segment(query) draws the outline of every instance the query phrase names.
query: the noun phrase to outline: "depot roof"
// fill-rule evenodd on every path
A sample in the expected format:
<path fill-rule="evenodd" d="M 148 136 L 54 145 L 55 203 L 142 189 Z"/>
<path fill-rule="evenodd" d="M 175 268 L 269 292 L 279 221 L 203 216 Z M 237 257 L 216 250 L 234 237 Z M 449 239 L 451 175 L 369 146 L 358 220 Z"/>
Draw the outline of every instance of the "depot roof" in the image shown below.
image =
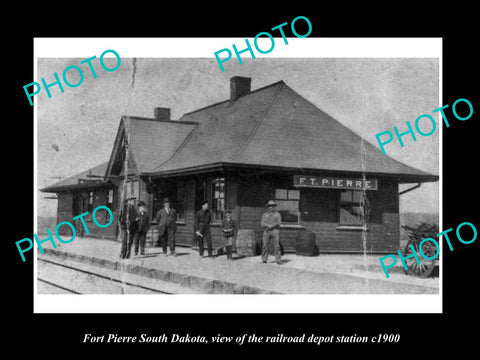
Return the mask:
<path fill-rule="evenodd" d="M 46 192 L 54 192 L 72 188 L 99 186 L 102 180 L 85 181 L 88 175 L 102 175 L 105 181 L 124 175 L 125 143 L 129 143 L 128 175 L 133 173 L 154 177 L 166 177 L 205 171 L 214 171 L 230 167 L 257 168 L 279 171 L 364 174 L 394 177 L 400 182 L 422 182 L 437 181 L 438 177 L 394 160 L 357 134 L 301 96 L 282 81 L 251 91 L 249 88 L 237 96 L 185 114 L 178 120 L 166 120 L 126 116 L 122 117 L 109 161 L 40 190 Z"/>
<path fill-rule="evenodd" d="M 101 164 L 81 172 L 75 175 L 62 180 L 44 188 L 40 189 L 40 191 L 45 192 L 58 192 L 65 191 L 73 189 L 86 189 L 100 187 L 105 185 L 103 177 L 107 168 L 108 162 L 105 162 Z"/>
<path fill-rule="evenodd" d="M 154 167 L 170 158 L 194 127 L 196 123 L 181 121 L 168 120 L 166 121 L 155 119 L 127 116 L 123 116 L 120 122 L 107 170 L 107 175 L 124 175 L 125 142 L 129 144 L 129 158 L 127 164 L 129 174 L 135 173 L 137 174 L 150 170 Z"/>
<path fill-rule="evenodd" d="M 309 171 L 310 170 L 336 172 L 363 173 L 392 176 L 397 177 L 400 181 L 411 182 L 437 181 L 439 177 L 406 165 L 385 155 L 376 147 L 311 103 L 288 86 L 282 81 L 249 92 L 235 100 L 226 100 L 183 115 L 179 120 L 197 123 L 182 143 L 166 161 L 160 162 L 143 174 L 154 177 L 158 177 L 231 166 L 255 167 Z"/>

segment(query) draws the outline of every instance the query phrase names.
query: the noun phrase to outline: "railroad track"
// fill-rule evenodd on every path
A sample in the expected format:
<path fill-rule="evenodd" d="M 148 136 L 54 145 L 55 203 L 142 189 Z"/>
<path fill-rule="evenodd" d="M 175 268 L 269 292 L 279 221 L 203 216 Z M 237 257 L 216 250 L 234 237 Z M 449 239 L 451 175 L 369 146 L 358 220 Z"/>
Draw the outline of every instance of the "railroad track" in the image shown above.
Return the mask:
<path fill-rule="evenodd" d="M 106 280 L 105 284 L 118 284 L 117 289 L 121 289 L 120 293 L 124 293 L 126 286 L 131 290 L 127 293 L 136 293 L 135 289 L 139 290 L 143 293 L 160 294 L 174 294 L 174 292 L 167 291 L 152 287 L 142 285 L 121 279 L 118 279 L 112 276 L 104 275 L 97 272 L 83 269 L 52 260 L 39 257 L 37 260 L 45 264 L 49 264 L 51 268 L 50 271 L 51 274 L 54 268 L 58 275 L 58 268 L 63 269 L 64 273 L 67 268 L 68 277 L 78 279 L 76 278 L 84 279 L 81 284 L 92 284 L 96 282 L 96 280 Z M 46 285 L 67 293 L 76 294 L 83 294 L 92 293 L 91 291 L 83 292 L 79 289 L 73 289 L 69 286 L 66 286 L 60 282 L 50 279 L 46 279 L 42 276 L 37 276 L 37 280 Z M 67 280 L 63 280 L 64 283 Z"/>
<path fill-rule="evenodd" d="M 68 293 L 77 294 L 81 294 L 81 293 L 76 291 L 54 283 L 38 277 L 37 276 L 37 280 L 54 288 L 62 290 Z"/>

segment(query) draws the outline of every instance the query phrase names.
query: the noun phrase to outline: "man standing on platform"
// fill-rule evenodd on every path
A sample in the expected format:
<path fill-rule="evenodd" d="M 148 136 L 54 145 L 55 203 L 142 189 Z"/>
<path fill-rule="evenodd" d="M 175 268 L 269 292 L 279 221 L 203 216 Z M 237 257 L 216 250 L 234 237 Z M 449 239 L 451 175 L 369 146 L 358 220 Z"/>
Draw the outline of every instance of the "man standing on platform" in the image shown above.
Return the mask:
<path fill-rule="evenodd" d="M 121 259 L 130 258 L 130 254 L 132 245 L 138 228 L 138 222 L 139 216 L 138 212 L 136 208 L 133 204 L 133 198 L 129 198 L 125 200 L 125 201 L 123 206 L 120 211 L 119 220 L 121 229 L 123 233 L 122 245 L 121 250 L 120 257 Z"/>
<path fill-rule="evenodd" d="M 163 250 L 164 255 L 167 255 L 167 244 L 170 249 L 170 255 L 176 256 L 175 249 L 175 240 L 176 226 L 177 214 L 175 209 L 171 208 L 169 199 L 165 198 L 163 202 L 164 207 L 158 211 L 156 215 L 156 219 L 158 224 L 158 234 Z"/>
<path fill-rule="evenodd" d="M 271 199 L 266 205 L 268 211 L 263 214 L 261 221 L 261 225 L 264 230 L 263 234 L 262 245 L 262 262 L 267 263 L 271 241 L 273 243 L 275 259 L 276 263 L 279 264 L 281 263 L 281 255 L 279 237 L 279 230 L 281 223 L 281 214 L 274 209 L 278 205 Z"/>
<path fill-rule="evenodd" d="M 197 211 L 195 218 L 195 230 L 199 245 L 199 255 L 203 258 L 204 250 L 204 241 L 206 242 L 207 246 L 208 255 L 211 259 L 213 257 L 212 242 L 210 230 L 211 215 L 209 210 L 207 201 L 202 201 L 201 205 L 201 209 Z"/>
<path fill-rule="evenodd" d="M 138 203 L 139 211 L 138 229 L 134 247 L 135 255 L 137 255 L 140 246 L 140 255 L 145 255 L 145 247 L 146 235 L 149 229 L 149 215 L 146 209 L 146 204 L 143 200 Z"/>

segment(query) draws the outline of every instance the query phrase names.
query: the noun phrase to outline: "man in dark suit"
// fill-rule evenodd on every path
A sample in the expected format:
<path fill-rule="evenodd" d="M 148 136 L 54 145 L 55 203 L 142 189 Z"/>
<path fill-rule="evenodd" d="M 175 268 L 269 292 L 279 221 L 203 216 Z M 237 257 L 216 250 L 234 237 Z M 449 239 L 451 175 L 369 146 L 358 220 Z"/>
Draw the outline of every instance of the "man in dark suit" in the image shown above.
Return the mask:
<path fill-rule="evenodd" d="M 167 255 L 167 242 L 170 249 L 170 255 L 176 256 L 175 249 L 175 240 L 176 226 L 177 214 L 175 210 L 170 207 L 170 203 L 168 198 L 165 198 L 163 202 L 164 207 L 158 211 L 156 215 L 156 219 L 158 226 L 158 232 L 159 240 L 162 246 L 164 255 Z"/>
<path fill-rule="evenodd" d="M 149 215 L 146 209 L 146 204 L 143 200 L 138 203 L 139 211 L 139 215 L 137 235 L 135 239 L 135 255 L 137 255 L 140 246 L 140 255 L 145 255 L 145 245 L 146 235 L 149 229 Z"/>
<path fill-rule="evenodd" d="M 207 201 L 202 201 L 201 205 L 201 209 L 197 211 L 195 218 L 195 229 L 199 247 L 199 255 L 203 258 L 204 250 L 204 241 L 206 242 L 209 259 L 213 257 L 212 244 L 210 229 L 211 215 L 209 210 Z"/>
<path fill-rule="evenodd" d="M 132 202 L 133 198 L 129 198 L 124 201 L 124 204 L 120 211 L 119 220 L 120 224 L 123 234 L 122 244 L 120 256 L 121 259 L 130 258 L 131 247 L 133 243 L 138 227 L 138 212 L 136 208 Z"/>

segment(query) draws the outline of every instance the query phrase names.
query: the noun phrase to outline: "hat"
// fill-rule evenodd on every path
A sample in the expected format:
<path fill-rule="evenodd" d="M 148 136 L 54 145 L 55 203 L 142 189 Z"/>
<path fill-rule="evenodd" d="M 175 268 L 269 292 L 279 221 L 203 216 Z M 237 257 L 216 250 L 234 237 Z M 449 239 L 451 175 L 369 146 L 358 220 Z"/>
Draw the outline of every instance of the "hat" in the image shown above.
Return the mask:
<path fill-rule="evenodd" d="M 141 206 L 146 206 L 146 205 L 145 201 L 141 200 L 141 202 L 140 200 L 138 204 L 139 208 Z"/>
<path fill-rule="evenodd" d="M 200 206 L 203 206 L 204 204 L 208 204 L 208 201 L 207 200 L 203 200 L 200 204 Z"/>
<path fill-rule="evenodd" d="M 273 206 L 277 206 L 277 205 L 273 200 L 269 200 L 267 204 L 265 205 L 266 207 Z"/>
<path fill-rule="evenodd" d="M 231 215 L 232 211 L 231 210 L 227 210 L 223 213 L 226 214 L 230 213 Z"/>
<path fill-rule="evenodd" d="M 170 203 L 169 198 L 165 198 L 164 197 L 163 204 L 168 203 Z"/>

